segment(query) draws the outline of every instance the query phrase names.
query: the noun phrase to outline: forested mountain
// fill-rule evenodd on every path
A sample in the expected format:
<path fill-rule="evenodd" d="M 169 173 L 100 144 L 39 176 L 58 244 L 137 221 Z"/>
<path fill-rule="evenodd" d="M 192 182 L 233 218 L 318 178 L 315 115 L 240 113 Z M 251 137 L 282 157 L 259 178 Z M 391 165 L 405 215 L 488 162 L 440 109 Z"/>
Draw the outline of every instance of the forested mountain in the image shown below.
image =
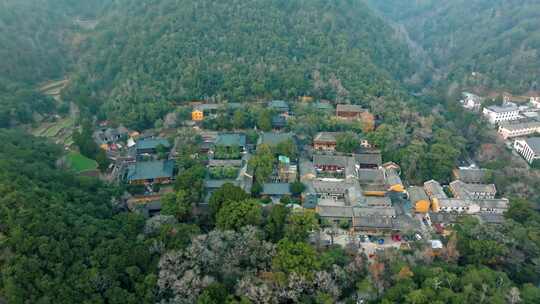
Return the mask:
<path fill-rule="evenodd" d="M 82 29 L 74 22 L 78 19 L 93 18 L 111 0 L 74 1 L 70 0 L 2 0 L 0 4 L 0 65 L 0 127 L 8 125 L 13 121 L 20 122 L 31 122 L 33 113 L 44 113 L 54 108 L 52 101 L 38 95 L 34 90 L 36 85 L 47 80 L 63 78 L 66 71 L 74 59 L 70 50 L 74 41 L 74 34 Z"/>
<path fill-rule="evenodd" d="M 393 39 L 394 32 L 359 1 L 307 0 L 200 1 L 176 0 L 146 1 L 118 0 L 103 20 L 93 38 L 85 46 L 75 81 L 68 95 L 84 105 L 102 103 L 102 113 L 132 125 L 149 126 L 168 109 L 169 103 L 197 99 L 243 101 L 255 98 L 295 98 L 301 95 L 311 95 L 328 99 L 349 100 L 356 103 L 364 102 L 370 96 L 395 96 L 399 86 L 394 80 L 408 77 L 413 70 L 406 46 Z"/>
<path fill-rule="evenodd" d="M 540 3 L 535 0 L 418 0 L 414 1 L 398 0 L 369 0 L 368 2 L 391 20 L 403 26 L 411 39 L 425 50 L 434 67 L 434 80 L 459 84 L 469 87 L 500 89 L 521 93 L 531 90 L 538 90 L 540 83 Z"/>
<path fill-rule="evenodd" d="M 110 0 L 75 1 L 63 0 L 59 1 L 45 0 L 5 0 L 0 3 L 0 47 L 0 56 L 6 60 L 0 60 L 0 76 L 3 83 L 9 82 L 16 83 L 34 84 L 45 80 L 63 77 L 66 66 L 72 59 L 68 50 L 71 43 L 71 35 L 77 28 L 75 18 L 92 18 L 102 5 Z"/>

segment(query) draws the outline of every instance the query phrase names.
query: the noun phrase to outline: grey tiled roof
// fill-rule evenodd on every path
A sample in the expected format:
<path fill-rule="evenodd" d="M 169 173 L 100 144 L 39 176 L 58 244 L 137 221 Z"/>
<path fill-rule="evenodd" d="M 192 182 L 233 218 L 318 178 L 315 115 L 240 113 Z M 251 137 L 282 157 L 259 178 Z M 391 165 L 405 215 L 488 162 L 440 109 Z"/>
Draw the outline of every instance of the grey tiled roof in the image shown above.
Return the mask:
<path fill-rule="evenodd" d="M 394 221 L 396 221 L 392 218 L 375 216 L 357 216 L 359 217 L 355 217 L 354 224 L 355 227 L 360 228 L 387 229 L 394 229 Z"/>
<path fill-rule="evenodd" d="M 137 162 L 129 166 L 128 168 L 127 181 L 140 180 L 144 180 L 160 178 L 173 178 L 174 160 L 166 160 L 164 161 L 155 161 Z"/>
<path fill-rule="evenodd" d="M 278 115 L 274 115 L 271 120 L 272 126 L 275 128 L 283 127 L 286 126 L 287 122 L 286 118 L 284 116 Z"/>
<path fill-rule="evenodd" d="M 362 153 L 358 154 L 354 154 L 355 160 L 359 165 L 366 164 L 371 165 L 371 164 L 379 166 L 382 164 L 382 157 L 381 153 Z"/>
<path fill-rule="evenodd" d="M 505 123 L 502 123 L 500 127 L 509 131 L 517 131 L 525 129 L 539 128 L 540 126 L 540 122 L 536 121 L 526 121 L 528 122 L 523 122 L 513 123 L 509 122 Z"/>
<path fill-rule="evenodd" d="M 447 198 L 447 196 L 439 182 L 438 182 L 434 180 L 431 180 L 424 183 L 424 189 L 428 195 L 432 198 L 436 198 L 439 199 L 443 198 Z"/>
<path fill-rule="evenodd" d="M 473 193 L 487 193 L 493 195 L 497 194 L 496 188 L 494 184 L 468 184 L 463 182 L 459 180 L 457 180 L 450 183 L 450 187 L 456 198 L 460 198 L 465 199 L 473 198 Z"/>
<path fill-rule="evenodd" d="M 288 110 L 289 108 L 289 106 L 287 102 L 282 100 L 273 100 L 269 102 L 268 105 L 271 108 L 281 110 Z"/>
<path fill-rule="evenodd" d="M 353 216 L 353 208 L 349 206 L 325 206 L 319 205 L 317 209 L 318 209 L 318 214 L 322 217 L 329 217 L 348 218 L 352 218 Z"/>
<path fill-rule="evenodd" d="M 454 176 L 455 174 L 456 178 L 466 183 L 481 183 L 485 182 L 486 174 L 489 170 L 484 169 L 460 168 L 454 171 Z"/>
<path fill-rule="evenodd" d="M 470 192 L 481 192 L 492 193 L 494 196 L 496 193 L 496 188 L 494 184 L 465 184 L 465 188 Z"/>
<path fill-rule="evenodd" d="M 259 136 L 258 144 L 265 144 L 271 146 L 276 146 L 280 143 L 293 139 L 293 135 L 294 134 L 290 133 L 267 132 L 263 133 L 262 133 L 260 137 Z"/>
<path fill-rule="evenodd" d="M 491 106 L 487 107 L 487 109 L 493 112 L 500 113 L 508 112 L 513 111 L 517 111 L 518 109 L 517 107 L 505 106 L 499 106 L 493 105 L 495 106 Z"/>
<path fill-rule="evenodd" d="M 336 111 L 339 112 L 363 112 L 365 111 L 361 106 L 357 105 L 342 104 L 338 104 L 336 107 Z"/>
<path fill-rule="evenodd" d="M 536 155 L 539 155 L 540 153 L 540 137 L 534 137 L 526 139 L 526 141 L 529 146 Z"/>
<path fill-rule="evenodd" d="M 314 141 L 321 142 L 336 142 L 337 138 L 336 137 L 341 133 L 339 132 L 320 132 L 314 137 Z"/>
<path fill-rule="evenodd" d="M 441 223 L 444 224 L 455 223 L 464 215 L 462 215 L 455 213 L 429 213 L 432 223 L 437 223 L 437 224 Z"/>
<path fill-rule="evenodd" d="M 366 196 L 364 199 L 366 205 L 371 207 L 382 206 L 390 206 L 392 205 L 391 198 L 386 196 L 382 197 L 370 196 Z"/>
<path fill-rule="evenodd" d="M 154 149 L 161 145 L 169 149 L 170 145 L 169 141 L 163 138 L 149 138 L 145 139 L 142 139 L 136 142 L 136 148 L 137 150 L 148 149 Z"/>
<path fill-rule="evenodd" d="M 246 137 L 244 134 L 234 133 L 220 133 L 217 138 L 215 142 L 215 145 L 228 146 L 233 146 L 244 147 L 246 144 Z"/>
<path fill-rule="evenodd" d="M 277 195 L 291 195 L 290 188 L 290 184 L 288 183 L 265 183 L 263 186 L 263 190 L 262 194 L 265 195 L 272 195 L 270 196 Z"/>
<path fill-rule="evenodd" d="M 475 203 L 479 205 L 481 208 L 486 209 L 491 209 L 504 210 L 508 209 L 509 205 L 509 203 L 508 199 L 484 199 L 480 200 L 476 200 Z"/>
<path fill-rule="evenodd" d="M 334 166 L 347 167 L 349 163 L 349 157 L 344 156 L 330 155 L 317 154 L 313 155 L 313 162 L 315 166 L 321 165 L 322 166 Z"/>
<path fill-rule="evenodd" d="M 389 169 L 385 169 L 385 171 L 386 181 L 389 186 L 398 185 L 402 185 L 402 181 L 397 171 L 391 168 L 387 168 Z"/>
<path fill-rule="evenodd" d="M 409 194 L 410 201 L 414 203 L 415 203 L 422 200 L 427 201 L 429 201 L 429 198 L 425 191 L 422 187 L 412 186 L 407 189 L 407 190 Z"/>
<path fill-rule="evenodd" d="M 380 169 L 359 169 L 358 171 L 358 175 L 360 183 L 364 184 L 380 184 L 384 183 L 384 171 Z"/>
<path fill-rule="evenodd" d="M 375 216 L 390 217 L 394 217 L 396 216 L 396 212 L 395 208 L 391 207 L 354 207 L 354 212 L 355 216 Z"/>
<path fill-rule="evenodd" d="M 465 208 L 471 206 L 472 202 L 470 200 L 455 198 L 448 198 L 446 199 L 439 199 L 438 202 L 440 208 Z"/>
<path fill-rule="evenodd" d="M 314 180 L 312 183 L 315 192 L 318 193 L 340 193 L 345 194 L 348 189 L 355 186 L 354 185 L 354 184 L 347 183 L 342 181 L 334 181 L 318 180 Z"/>
<path fill-rule="evenodd" d="M 220 109 L 224 107 L 224 104 L 200 104 L 195 107 L 195 109 L 202 111 L 209 111 L 216 110 Z"/>

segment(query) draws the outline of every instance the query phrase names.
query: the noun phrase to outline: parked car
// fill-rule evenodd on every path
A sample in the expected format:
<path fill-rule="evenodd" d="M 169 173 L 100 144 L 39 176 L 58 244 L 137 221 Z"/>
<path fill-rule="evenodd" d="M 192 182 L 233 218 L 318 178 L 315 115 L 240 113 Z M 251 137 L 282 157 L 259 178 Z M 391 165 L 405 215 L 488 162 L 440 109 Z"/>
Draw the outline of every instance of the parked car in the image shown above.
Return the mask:
<path fill-rule="evenodd" d="M 369 242 L 370 241 L 368 237 L 369 236 L 363 235 L 359 235 L 358 238 L 360 242 L 365 243 Z"/>

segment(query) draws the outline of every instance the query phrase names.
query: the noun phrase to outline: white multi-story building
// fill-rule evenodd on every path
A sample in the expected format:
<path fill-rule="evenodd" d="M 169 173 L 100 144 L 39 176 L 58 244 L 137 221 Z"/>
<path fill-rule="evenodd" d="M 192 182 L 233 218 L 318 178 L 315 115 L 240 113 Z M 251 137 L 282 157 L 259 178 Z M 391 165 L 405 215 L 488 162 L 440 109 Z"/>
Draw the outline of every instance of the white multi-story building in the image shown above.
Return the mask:
<path fill-rule="evenodd" d="M 534 138 L 529 138 L 521 140 L 516 140 L 514 143 L 514 149 L 523 156 L 528 163 L 532 164 L 536 160 L 540 160 L 540 137 L 532 137 Z"/>
<path fill-rule="evenodd" d="M 540 121 L 529 121 L 531 122 L 515 123 L 514 124 L 508 123 L 503 123 L 499 126 L 498 133 L 505 139 L 524 136 L 537 133 L 540 133 Z"/>
<path fill-rule="evenodd" d="M 497 124 L 504 121 L 509 121 L 516 120 L 520 118 L 519 113 L 519 108 L 515 106 L 510 106 L 490 106 L 483 109 L 483 114 L 488 120 L 492 124 Z"/>

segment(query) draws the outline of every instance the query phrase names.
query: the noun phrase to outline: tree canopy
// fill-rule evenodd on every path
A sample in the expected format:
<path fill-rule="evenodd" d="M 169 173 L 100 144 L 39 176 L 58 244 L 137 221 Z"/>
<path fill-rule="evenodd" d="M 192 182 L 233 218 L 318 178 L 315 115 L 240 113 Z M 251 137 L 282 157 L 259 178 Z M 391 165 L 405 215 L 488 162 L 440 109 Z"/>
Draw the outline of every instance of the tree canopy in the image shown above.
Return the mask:
<path fill-rule="evenodd" d="M 109 7 L 109 14 L 103 18 L 97 31 L 82 47 L 82 56 L 67 96 L 77 97 L 98 95 L 102 101 L 101 108 L 107 116 L 133 126 L 150 126 L 169 109 L 171 102 L 204 99 L 238 101 L 268 97 L 277 98 L 295 98 L 301 95 L 310 95 L 334 100 L 360 102 L 370 97 L 396 96 L 398 86 L 394 80 L 408 75 L 412 70 L 406 46 L 392 39 L 393 30 L 377 17 L 360 1 L 306 0 L 282 1 L 209 1 L 167 0 L 142 2 L 131 0 L 122 0 Z M 270 115 L 261 115 L 258 124 L 263 129 L 270 129 Z"/>

